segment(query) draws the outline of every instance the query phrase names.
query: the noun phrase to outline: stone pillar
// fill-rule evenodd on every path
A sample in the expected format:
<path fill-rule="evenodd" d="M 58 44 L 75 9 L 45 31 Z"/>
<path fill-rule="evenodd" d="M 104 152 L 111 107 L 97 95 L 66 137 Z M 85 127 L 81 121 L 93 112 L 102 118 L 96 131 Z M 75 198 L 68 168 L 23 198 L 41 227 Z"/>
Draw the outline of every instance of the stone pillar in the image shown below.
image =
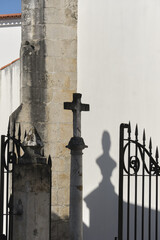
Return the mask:
<path fill-rule="evenodd" d="M 73 111 L 73 133 L 74 137 L 72 137 L 67 147 L 71 150 L 71 164 L 70 185 L 70 240 L 82 240 L 83 238 L 83 229 L 82 208 L 82 202 L 83 196 L 82 189 L 83 191 L 82 178 L 82 150 L 87 147 L 84 142 L 83 138 L 81 136 L 81 111 L 89 111 L 89 105 L 87 104 L 83 104 L 81 103 L 81 99 L 82 95 L 78 93 L 74 93 L 73 96 L 73 101 L 71 102 L 65 102 L 64 105 L 64 109 L 71 110 Z"/>
<path fill-rule="evenodd" d="M 50 203 L 51 195 L 51 165 L 47 163 L 47 159 L 40 154 L 41 147 L 32 144 L 31 146 L 23 146 L 24 151 L 24 155 L 20 158 L 19 163 L 15 165 L 13 173 L 13 240 L 45 240 L 51 240 L 50 236 L 51 206 L 51 201 Z"/>
<path fill-rule="evenodd" d="M 82 208 L 83 194 L 82 189 L 83 191 L 83 185 L 82 180 L 83 182 L 82 175 L 82 150 L 87 147 L 84 143 L 83 139 L 79 137 L 72 137 L 70 141 L 68 146 L 67 146 L 71 151 L 71 166 L 70 187 L 70 240 L 82 240 L 83 238 L 83 229 Z"/>
<path fill-rule="evenodd" d="M 21 56 L 21 98 L 22 104 L 12 115 L 16 122 L 21 123 L 22 131 L 29 130 L 31 126 L 35 126 L 39 134 L 43 140 L 45 155 L 51 155 L 53 168 L 52 187 L 52 239 L 68 239 L 69 200 L 70 170 L 70 157 L 69 153 L 65 147 L 66 141 L 72 135 L 72 117 L 71 113 L 63 110 L 63 102 L 67 99 L 71 100 L 73 92 L 77 91 L 77 4 L 78 0 L 22 0 L 22 33 Z"/>

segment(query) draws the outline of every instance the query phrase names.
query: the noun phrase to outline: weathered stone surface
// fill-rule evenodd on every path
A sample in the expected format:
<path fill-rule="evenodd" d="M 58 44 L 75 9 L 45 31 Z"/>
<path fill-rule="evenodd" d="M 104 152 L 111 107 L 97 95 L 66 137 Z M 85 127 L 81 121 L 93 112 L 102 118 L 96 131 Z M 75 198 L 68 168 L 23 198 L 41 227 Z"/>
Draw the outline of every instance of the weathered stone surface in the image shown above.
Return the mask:
<path fill-rule="evenodd" d="M 63 40 L 61 39 L 66 40 L 76 40 L 77 36 L 76 27 L 70 26 L 66 26 L 58 24 L 46 24 L 46 33 L 47 37 L 49 40 L 56 39 Z"/>
<path fill-rule="evenodd" d="M 62 173 L 58 174 L 58 187 L 60 188 L 64 188 L 65 187 L 69 188 L 70 184 L 70 175 L 66 173 Z"/>
<path fill-rule="evenodd" d="M 67 188 L 59 188 L 58 191 L 58 204 L 63 206 L 64 205 L 69 205 L 69 189 Z"/>
<path fill-rule="evenodd" d="M 57 195 L 58 189 L 56 188 L 57 189 L 53 188 L 52 189 L 52 193 L 51 197 L 52 195 L 51 205 L 53 206 L 57 206 L 58 204 L 58 193 Z"/>
<path fill-rule="evenodd" d="M 56 40 L 46 40 L 46 55 L 48 56 L 52 56 L 52 52 L 54 51 L 54 56 L 58 57 L 62 57 L 62 56 L 70 58 L 72 57 L 75 58 L 76 54 L 77 43 L 76 39 L 74 40 L 58 40 L 54 39 Z"/>
<path fill-rule="evenodd" d="M 14 208 L 15 214 L 13 217 L 13 240 L 21 240 L 19 239 L 28 240 L 33 240 L 37 238 L 40 240 L 49 239 L 49 227 L 50 217 L 49 213 L 50 209 L 50 168 L 48 165 L 34 164 L 21 164 L 15 165 L 14 178 L 14 184 L 13 188 L 14 194 Z M 16 215 L 16 206 L 20 200 L 22 204 L 22 215 Z"/>
<path fill-rule="evenodd" d="M 52 220 L 59 221 L 59 216 L 61 219 L 62 220 L 68 220 L 69 212 L 69 206 L 54 206 L 52 207 L 52 211 L 54 214 L 52 216 Z"/>
<path fill-rule="evenodd" d="M 14 185 L 15 190 L 21 192 L 32 192 L 37 193 L 43 191 L 48 192 L 49 194 L 50 190 L 49 186 L 50 184 L 50 177 L 49 179 L 50 173 L 50 167 L 42 164 L 33 164 L 32 166 L 29 164 L 23 165 L 25 164 L 19 164 L 21 165 L 16 165 L 14 173 L 15 180 Z"/>
<path fill-rule="evenodd" d="M 56 123 L 63 122 L 63 119 L 65 119 L 64 123 L 65 122 L 69 122 L 67 123 L 71 122 L 72 119 L 71 114 L 67 113 L 65 112 L 67 111 L 62 111 L 63 109 L 63 102 L 59 103 L 51 103 L 46 106 L 46 116 L 48 123 Z"/>
<path fill-rule="evenodd" d="M 57 207 L 52 209 L 52 239 L 56 240 L 69 239 L 68 222 L 69 196 L 69 191 L 70 155 L 69 151 L 65 148 L 72 134 L 72 113 L 63 110 L 63 101 L 72 101 L 72 93 L 76 92 L 77 86 L 77 0 L 22 0 L 22 17 L 23 21 L 22 26 L 21 64 L 21 95 L 22 101 L 21 110 L 15 111 L 14 116 L 17 122 L 21 122 L 22 128 L 22 132 L 29 129 L 33 126 L 35 126 L 44 144 L 44 150 L 46 156 L 50 154 L 52 159 L 52 206 Z"/>
<path fill-rule="evenodd" d="M 65 22 L 65 14 L 64 9 L 49 8 L 45 8 L 44 11 L 44 21 L 47 23 L 64 24 Z"/>
<path fill-rule="evenodd" d="M 63 222 L 58 224 L 58 230 L 57 228 L 58 232 L 58 236 L 57 240 L 59 239 L 63 239 L 67 240 L 71 239 L 69 237 L 69 222 L 67 221 L 65 222 L 64 220 Z"/>
<path fill-rule="evenodd" d="M 76 72 L 77 66 L 77 62 L 76 58 L 62 58 L 58 57 L 60 58 L 50 57 L 46 57 L 46 71 L 51 72 Z"/>
<path fill-rule="evenodd" d="M 55 171 L 60 172 L 65 172 L 66 168 L 66 161 L 64 160 L 67 160 L 63 157 L 54 157 L 53 159 L 53 163 Z M 57 176 L 57 180 L 58 182 L 58 178 Z"/>
<path fill-rule="evenodd" d="M 50 0 L 46 0 L 45 3 L 45 7 L 47 7 L 52 8 L 50 7 L 58 9 L 63 9 L 65 5 L 65 1 L 63 0 L 56 0 L 52 1 Z"/>

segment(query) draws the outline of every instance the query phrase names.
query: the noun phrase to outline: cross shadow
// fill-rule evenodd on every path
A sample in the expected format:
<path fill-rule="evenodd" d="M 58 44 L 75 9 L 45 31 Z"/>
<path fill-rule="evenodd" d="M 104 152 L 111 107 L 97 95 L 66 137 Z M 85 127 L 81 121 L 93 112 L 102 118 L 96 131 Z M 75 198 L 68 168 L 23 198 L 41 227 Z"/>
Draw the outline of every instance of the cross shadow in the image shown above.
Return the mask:
<path fill-rule="evenodd" d="M 116 162 L 115 162 L 110 155 L 110 150 L 111 142 L 109 133 L 106 131 L 104 131 L 102 137 L 102 144 L 103 152 L 101 156 L 95 160 L 101 171 L 102 176 L 102 180 L 97 188 L 87 196 L 86 196 L 84 200 L 89 210 L 90 218 L 90 223 L 89 227 L 84 224 L 84 240 L 115 240 L 115 237 L 118 237 L 118 195 L 115 193 L 113 184 L 112 184 L 110 179 L 112 175 L 113 170 L 116 166 Z M 129 239 L 127 237 L 127 203 L 123 201 L 124 222 L 123 233 L 124 231 L 123 240 L 133 240 L 134 240 L 134 232 L 135 230 L 134 226 L 135 205 L 130 203 L 130 234 Z M 142 207 L 137 205 L 137 236 L 136 240 L 142 240 Z M 148 239 L 149 227 L 149 210 L 146 206 L 144 209 L 144 239 Z M 155 237 L 155 221 L 156 211 L 152 208 L 150 213 L 151 217 L 151 227 L 150 231 L 151 239 L 160 239 Z M 158 212 L 158 218 L 160 223 L 160 212 Z M 160 237 L 160 226 L 158 230 Z M 117 178 L 117 182 L 120 180 Z"/>

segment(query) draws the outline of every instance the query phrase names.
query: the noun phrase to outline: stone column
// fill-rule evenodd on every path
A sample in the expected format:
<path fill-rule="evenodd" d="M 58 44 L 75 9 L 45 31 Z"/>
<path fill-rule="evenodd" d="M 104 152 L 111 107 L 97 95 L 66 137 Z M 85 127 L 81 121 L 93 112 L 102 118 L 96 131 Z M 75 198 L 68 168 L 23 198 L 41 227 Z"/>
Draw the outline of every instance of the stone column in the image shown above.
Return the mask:
<path fill-rule="evenodd" d="M 82 240 L 83 238 L 83 229 L 82 208 L 82 202 L 83 196 L 82 192 L 83 188 L 82 181 L 82 150 L 87 147 L 84 142 L 83 138 L 81 136 L 81 111 L 89 111 L 89 105 L 87 104 L 83 104 L 81 103 L 81 99 L 82 95 L 78 93 L 74 93 L 76 94 L 73 94 L 73 102 L 65 102 L 64 105 L 64 109 L 71 110 L 73 111 L 73 133 L 74 137 L 72 137 L 67 147 L 71 150 L 71 163 L 70 184 L 70 240 Z"/>
<path fill-rule="evenodd" d="M 72 137 L 70 141 L 68 146 L 67 146 L 71 151 L 71 166 L 70 187 L 70 240 L 82 240 L 83 238 L 83 229 L 82 208 L 83 191 L 82 193 L 83 188 L 82 169 L 82 150 L 87 147 L 84 143 L 83 139 L 78 137 Z"/>
<path fill-rule="evenodd" d="M 22 131 L 31 129 L 31 126 L 35 126 L 39 134 L 43 140 L 45 155 L 51 155 L 53 168 L 52 187 L 52 239 L 68 239 L 69 200 L 70 168 L 70 157 L 69 153 L 65 147 L 66 141 L 72 135 L 72 117 L 71 113 L 63 110 L 63 102 L 67 99 L 71 100 L 73 92 L 77 91 L 77 4 L 78 0 L 22 0 L 22 33 L 21 56 L 21 98 L 22 104 L 12 116 L 16 122 L 20 122 L 22 127 Z"/>
<path fill-rule="evenodd" d="M 34 239 L 43 240 L 50 240 L 50 225 L 51 201 L 50 203 L 51 195 L 51 165 L 47 163 L 47 159 L 40 154 L 41 147 L 33 144 L 32 141 L 31 146 L 23 146 L 24 151 L 24 155 L 20 158 L 19 163 L 15 165 L 13 173 L 13 236 L 13 240 L 36 240 Z"/>

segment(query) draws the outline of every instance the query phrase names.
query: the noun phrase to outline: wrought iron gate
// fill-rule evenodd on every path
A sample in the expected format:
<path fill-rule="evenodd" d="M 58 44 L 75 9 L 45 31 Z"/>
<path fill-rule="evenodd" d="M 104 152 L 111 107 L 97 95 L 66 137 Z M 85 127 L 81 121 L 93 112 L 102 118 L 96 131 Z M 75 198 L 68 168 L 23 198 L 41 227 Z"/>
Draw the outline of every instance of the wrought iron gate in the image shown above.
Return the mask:
<path fill-rule="evenodd" d="M 156 240 L 160 239 L 160 231 L 159 227 L 160 223 L 160 214 L 159 210 L 160 204 L 160 194 L 159 190 L 160 182 L 159 175 L 160 177 L 160 167 L 158 161 L 159 155 L 157 147 L 154 156 L 152 153 L 152 141 L 150 138 L 148 148 L 147 150 L 146 143 L 146 137 L 145 130 L 143 131 L 142 140 L 142 145 L 138 139 L 138 126 L 136 126 L 134 136 L 134 141 L 131 137 L 131 128 L 130 124 L 121 124 L 120 129 L 120 145 L 119 188 L 119 208 L 118 231 L 118 240 Z"/>
<path fill-rule="evenodd" d="M 16 140 L 15 135 L 15 124 L 14 124 L 12 133 L 11 137 L 10 130 L 10 125 L 9 123 L 7 136 L 3 135 L 1 137 L 1 149 L 0 170 L 0 239 L 3 240 L 12 240 L 13 216 L 13 196 L 14 198 L 12 191 L 13 185 L 14 183 L 12 178 L 12 174 L 14 170 L 14 165 L 20 156 L 20 144 L 21 130 L 19 126 L 18 134 L 18 138 Z"/>

